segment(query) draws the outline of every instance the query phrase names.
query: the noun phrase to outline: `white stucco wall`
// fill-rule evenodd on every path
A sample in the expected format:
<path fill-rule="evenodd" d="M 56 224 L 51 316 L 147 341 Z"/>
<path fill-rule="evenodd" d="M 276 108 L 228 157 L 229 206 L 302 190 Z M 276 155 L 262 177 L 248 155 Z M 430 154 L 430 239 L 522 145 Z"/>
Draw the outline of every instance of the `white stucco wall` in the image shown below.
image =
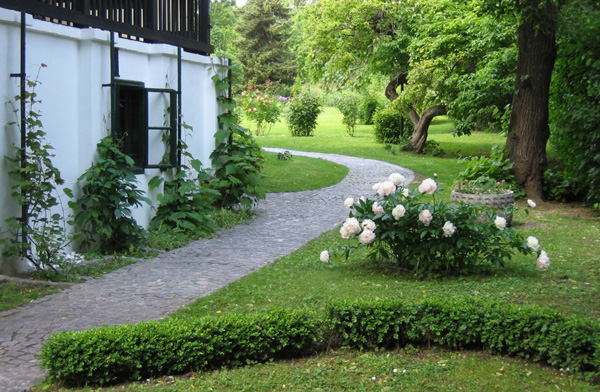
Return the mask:
<path fill-rule="evenodd" d="M 39 70 L 39 82 L 36 91 L 41 102 L 36 109 L 42 113 L 42 121 L 50 143 L 55 149 L 53 163 L 60 171 L 66 183 L 77 194 L 80 187 L 76 180 L 95 160 L 96 143 L 110 132 L 110 87 L 102 86 L 110 83 L 110 33 L 102 30 L 73 28 L 34 19 L 27 14 L 26 69 L 29 78 L 35 78 Z M 194 128 L 186 140 L 192 154 L 206 166 L 210 165 L 209 155 L 214 149 L 214 135 L 218 128 L 217 116 L 219 111 L 215 89 L 211 77 L 220 63 L 218 59 L 182 51 L 182 116 L 184 121 Z M 129 80 L 143 82 L 147 88 L 177 88 L 177 48 L 171 45 L 142 43 L 115 37 L 116 46 L 119 50 L 119 78 Z M 0 48 L 6 48 L 4 56 L 0 56 L 0 98 L 3 103 L 14 99 L 19 93 L 19 79 L 9 75 L 20 71 L 20 13 L 0 8 Z M 20 138 L 18 127 L 6 123 L 16 120 L 9 104 L 0 107 L 0 226 L 0 232 L 4 231 L 4 221 L 19 209 L 10 195 L 11 180 L 8 175 L 11 163 L 3 157 L 12 155 L 11 146 L 18 146 Z M 146 228 L 153 215 L 153 207 L 145 206 L 134 211 L 134 218 Z M 137 176 L 140 189 L 148 192 L 148 180 L 161 172 L 156 169 L 146 169 L 145 173 Z M 0 259 L 0 273 L 16 272 L 24 266 L 15 266 L 13 261 Z M 148 111 L 162 115 L 164 107 L 153 108 L 151 103 Z M 156 208 L 155 192 L 150 195 Z M 48 66 L 40 69 L 42 63 Z"/>

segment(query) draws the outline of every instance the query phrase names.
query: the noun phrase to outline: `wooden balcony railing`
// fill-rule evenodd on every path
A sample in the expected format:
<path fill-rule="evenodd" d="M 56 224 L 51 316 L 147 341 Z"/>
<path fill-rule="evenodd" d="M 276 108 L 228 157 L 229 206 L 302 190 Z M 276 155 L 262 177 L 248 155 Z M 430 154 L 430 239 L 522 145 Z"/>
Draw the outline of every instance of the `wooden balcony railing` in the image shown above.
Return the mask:
<path fill-rule="evenodd" d="M 192 52 L 207 54 L 212 52 L 213 48 L 210 44 L 210 31 L 209 12 L 210 0 L 0 0 L 0 7 L 29 13 L 36 17 L 54 22 L 66 24 L 77 27 L 93 27 L 115 32 L 127 38 L 148 42 L 173 44 Z"/>

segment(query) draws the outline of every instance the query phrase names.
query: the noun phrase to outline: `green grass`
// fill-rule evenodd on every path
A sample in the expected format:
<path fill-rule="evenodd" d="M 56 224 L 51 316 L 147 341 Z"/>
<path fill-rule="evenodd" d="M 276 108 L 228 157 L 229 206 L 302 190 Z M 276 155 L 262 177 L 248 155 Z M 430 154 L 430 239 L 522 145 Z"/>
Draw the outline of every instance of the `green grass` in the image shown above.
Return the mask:
<path fill-rule="evenodd" d="M 501 135 L 490 133 L 478 133 L 471 136 L 456 137 L 451 134 L 451 123 L 445 118 L 434 119 L 430 128 L 429 139 L 438 142 L 445 152 L 444 157 L 435 157 L 404 152 L 394 155 L 381 144 L 375 142 L 372 126 L 360 125 L 356 127 L 356 133 L 354 137 L 348 136 L 345 127 L 341 122 L 341 115 L 337 109 L 327 107 L 319 117 L 318 124 L 313 137 L 291 137 L 285 122 L 281 121 L 274 125 L 269 135 L 257 138 L 258 143 L 264 147 L 274 147 L 292 150 L 332 153 L 375 159 L 384 161 L 410 168 L 422 176 L 429 177 L 436 173 L 442 181 L 452 182 L 457 176 L 458 172 L 464 168 L 464 162 L 459 161 L 460 157 L 476 155 L 488 155 L 492 145 L 504 145 L 507 139 Z"/>
<path fill-rule="evenodd" d="M 8 310 L 30 302 L 43 296 L 61 291 L 60 287 L 42 284 L 31 284 L 11 282 L 0 283 L 0 311 Z"/>
<path fill-rule="evenodd" d="M 285 160 L 278 159 L 276 153 L 272 153 L 266 152 L 266 161 L 263 173 L 265 176 L 262 181 L 261 186 L 264 192 L 269 193 L 288 192 L 292 192 L 317 189 L 333 185 L 339 182 L 347 175 L 348 171 L 347 167 L 324 160 L 311 158 L 300 156 L 293 156 L 289 159 Z"/>
<path fill-rule="evenodd" d="M 366 260 L 364 251 L 356 251 L 347 262 L 337 261 L 327 264 L 319 262 L 319 253 L 324 249 L 333 249 L 344 243 L 336 229 L 326 233 L 295 252 L 176 312 L 173 317 L 217 316 L 232 312 L 257 312 L 275 305 L 323 311 L 332 299 L 368 299 L 399 298 L 409 303 L 417 303 L 425 299 L 442 299 L 462 297 L 499 300 L 515 304 L 538 304 L 570 315 L 600 319 L 600 263 L 597 256 L 600 252 L 600 220 L 586 209 L 574 204 L 539 203 L 539 207 L 526 214 L 524 203 L 519 203 L 522 208 L 514 214 L 513 225 L 524 234 L 537 236 L 552 260 L 550 270 L 536 271 L 534 258 L 517 255 L 502 269 L 492 269 L 477 276 L 416 280 L 397 270 Z M 128 384 L 114 389 L 154 391 L 199 390 L 228 391 L 314 390 L 331 391 L 347 390 L 368 391 L 402 390 L 413 391 L 547 391 L 551 390 L 590 391 L 597 388 L 556 370 L 523 361 L 493 356 L 477 352 L 445 352 L 435 348 L 395 352 L 361 353 L 339 351 L 316 357 L 185 376 L 181 378 L 167 377 L 140 384 Z M 355 138 L 348 137 L 336 111 L 327 108 L 321 117 L 315 137 L 297 138 L 282 135 L 281 124 L 276 125 L 270 135 L 258 139 L 261 145 L 291 149 L 338 153 L 378 159 L 401 165 L 427 176 L 437 173 L 442 182 L 450 183 L 464 166 L 457 156 L 464 154 L 487 154 L 492 145 L 505 142 L 500 135 L 480 134 L 458 139 L 448 133 L 450 128 L 444 119 L 433 124 L 430 134 L 448 154 L 444 159 L 405 153 L 393 155 L 382 146 L 375 143 L 368 127 L 360 127 Z M 392 373 L 394 369 L 407 369 L 406 373 Z M 280 172 L 285 176 L 302 170 Z"/>

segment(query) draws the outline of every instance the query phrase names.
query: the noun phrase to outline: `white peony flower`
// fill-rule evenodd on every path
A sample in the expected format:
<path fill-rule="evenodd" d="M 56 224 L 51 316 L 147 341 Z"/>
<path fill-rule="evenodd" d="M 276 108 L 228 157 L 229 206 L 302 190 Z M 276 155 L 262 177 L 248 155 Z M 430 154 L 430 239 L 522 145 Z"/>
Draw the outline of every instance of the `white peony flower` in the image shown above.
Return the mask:
<path fill-rule="evenodd" d="M 340 229 L 340 233 L 342 238 L 345 239 L 349 239 L 351 235 L 350 234 L 346 226 L 342 226 Z"/>
<path fill-rule="evenodd" d="M 550 259 L 545 251 L 542 250 L 537 260 L 536 266 L 538 270 L 541 270 L 546 269 L 550 267 Z"/>
<path fill-rule="evenodd" d="M 320 260 L 325 263 L 328 263 L 330 260 L 330 256 L 328 251 L 326 250 L 325 250 L 320 253 Z"/>
<path fill-rule="evenodd" d="M 404 188 L 402 191 L 403 196 L 405 197 L 409 197 L 409 195 L 410 193 L 408 188 Z"/>
<path fill-rule="evenodd" d="M 347 208 L 351 208 L 354 204 L 354 200 L 351 196 L 344 201 L 344 206 Z"/>
<path fill-rule="evenodd" d="M 373 231 L 366 229 L 359 235 L 359 240 L 362 244 L 367 245 L 372 243 L 376 237 Z"/>
<path fill-rule="evenodd" d="M 454 233 L 456 231 L 456 227 L 449 221 L 446 221 L 442 229 L 443 229 L 444 235 L 446 237 L 451 237 Z"/>
<path fill-rule="evenodd" d="M 369 219 L 364 219 L 361 225 L 361 227 L 364 229 L 370 230 L 371 231 L 375 231 L 376 227 L 376 226 L 375 222 Z"/>
<path fill-rule="evenodd" d="M 494 222 L 496 226 L 499 230 L 504 230 L 504 227 L 505 229 L 507 223 L 505 218 L 500 216 L 497 216 L 494 221 Z"/>
<path fill-rule="evenodd" d="M 379 188 L 381 184 L 382 183 L 377 183 L 373 185 L 372 188 L 375 192 L 378 192 Z"/>
<path fill-rule="evenodd" d="M 429 226 L 429 225 L 431 222 L 433 217 L 431 212 L 427 209 L 424 210 L 419 213 L 419 219 L 425 226 Z"/>
<path fill-rule="evenodd" d="M 344 226 L 350 235 L 355 235 L 359 233 L 360 233 L 361 229 L 360 225 L 357 219 L 355 218 L 347 218 L 343 226 L 343 228 Z"/>
<path fill-rule="evenodd" d="M 537 205 L 533 200 L 529 199 L 527 201 L 528 205 L 532 208 L 536 208 L 537 206 Z"/>
<path fill-rule="evenodd" d="M 399 220 L 401 218 L 405 215 L 406 211 L 405 207 L 402 205 L 398 205 L 392 210 L 392 214 L 395 220 Z"/>
<path fill-rule="evenodd" d="M 419 186 L 418 189 L 420 193 L 424 193 L 433 194 L 437 188 L 437 184 L 436 183 L 433 179 L 429 178 L 424 180 L 423 181 Z"/>
<path fill-rule="evenodd" d="M 376 214 L 383 214 L 384 212 L 384 207 L 377 204 L 379 203 L 375 202 L 372 207 L 372 212 Z"/>
<path fill-rule="evenodd" d="M 406 181 L 405 177 L 399 173 L 393 173 L 388 177 L 389 181 L 390 181 L 394 183 L 394 185 L 399 186 L 403 186 L 405 181 Z"/>
<path fill-rule="evenodd" d="M 393 182 L 389 181 L 383 181 L 385 182 L 381 183 L 377 191 L 377 193 L 381 196 L 386 196 L 396 191 L 396 187 Z"/>
<path fill-rule="evenodd" d="M 536 237 L 532 236 L 529 236 L 527 239 L 527 246 L 535 251 L 537 251 L 539 248 L 539 241 Z"/>

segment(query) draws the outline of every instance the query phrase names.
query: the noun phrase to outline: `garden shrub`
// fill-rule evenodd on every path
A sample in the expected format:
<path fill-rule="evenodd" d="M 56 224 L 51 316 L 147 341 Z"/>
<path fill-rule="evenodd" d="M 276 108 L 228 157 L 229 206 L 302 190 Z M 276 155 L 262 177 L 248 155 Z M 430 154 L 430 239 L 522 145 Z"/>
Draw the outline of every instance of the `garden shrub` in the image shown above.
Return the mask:
<path fill-rule="evenodd" d="M 376 95 L 368 91 L 361 94 L 358 104 L 359 105 L 358 114 L 360 123 L 367 125 L 373 125 L 373 120 L 374 114 L 379 110 L 383 108 L 382 104 L 379 100 Z"/>
<path fill-rule="evenodd" d="M 334 102 L 335 107 L 341 112 L 343 116 L 342 123 L 346 125 L 346 129 L 349 136 L 354 137 L 355 133 L 356 124 L 358 120 L 359 114 L 359 95 L 353 92 L 347 91 L 343 92 L 335 97 Z"/>
<path fill-rule="evenodd" d="M 307 90 L 296 95 L 288 101 L 287 112 L 287 122 L 292 136 L 312 136 L 316 127 L 318 115 L 321 113 L 321 105 L 319 97 L 314 93 Z"/>
<path fill-rule="evenodd" d="M 411 122 L 407 119 L 405 117 L 403 112 L 398 105 L 391 103 L 387 107 L 376 112 L 373 117 L 374 131 L 375 138 L 378 143 L 382 143 L 399 144 L 408 140 L 412 134 L 414 128 Z"/>
<path fill-rule="evenodd" d="M 282 96 L 278 96 L 269 80 L 264 86 L 248 86 L 247 90 L 242 91 L 241 95 L 240 106 L 244 115 L 250 123 L 255 124 L 254 133 L 257 136 L 263 136 L 268 134 L 271 128 L 278 120 L 281 114 L 287 98 Z"/>
<path fill-rule="evenodd" d="M 78 386 L 87 385 L 105 385 L 123 381 L 137 380 L 164 375 L 245 365 L 256 362 L 263 362 L 276 358 L 290 358 L 313 352 L 320 343 L 324 322 L 314 314 L 298 310 L 286 310 L 277 309 L 259 314 L 231 314 L 216 318 L 186 319 L 171 319 L 159 322 L 151 321 L 132 325 L 106 326 L 81 332 L 70 331 L 53 334 L 44 344 L 42 350 L 42 367 L 47 368 L 50 379 L 59 380 L 66 385 Z"/>
<path fill-rule="evenodd" d="M 580 199 L 582 196 L 579 191 L 578 186 L 564 171 L 558 171 L 546 170 L 543 175 L 543 189 L 545 197 L 550 201 L 567 202 Z"/>
<path fill-rule="evenodd" d="M 423 181 L 416 190 L 404 187 L 405 178 L 398 173 L 392 173 L 388 180 L 374 185 L 375 198 L 361 197 L 357 202 L 352 198 L 346 199 L 345 204 L 350 210 L 349 217 L 339 231 L 343 239 L 359 240 L 357 245 L 345 245 L 339 251 L 347 258 L 356 247 L 363 246 L 373 249 L 369 256 L 375 260 L 391 261 L 398 267 L 416 277 L 458 275 L 475 273 L 490 266 L 501 267 L 513 256 L 513 250 L 524 254 L 538 253 L 538 268 L 548 268 L 549 260 L 545 252 L 541 250 L 537 238 L 530 236 L 526 241 L 517 231 L 507 226 L 507 220 L 488 207 L 465 203 L 448 203 L 436 197 L 437 183 L 431 178 Z M 482 210 L 490 219 L 481 221 Z M 424 200 L 427 194 L 431 195 L 431 201 Z M 502 215 L 507 216 L 511 211 L 501 211 Z"/>

